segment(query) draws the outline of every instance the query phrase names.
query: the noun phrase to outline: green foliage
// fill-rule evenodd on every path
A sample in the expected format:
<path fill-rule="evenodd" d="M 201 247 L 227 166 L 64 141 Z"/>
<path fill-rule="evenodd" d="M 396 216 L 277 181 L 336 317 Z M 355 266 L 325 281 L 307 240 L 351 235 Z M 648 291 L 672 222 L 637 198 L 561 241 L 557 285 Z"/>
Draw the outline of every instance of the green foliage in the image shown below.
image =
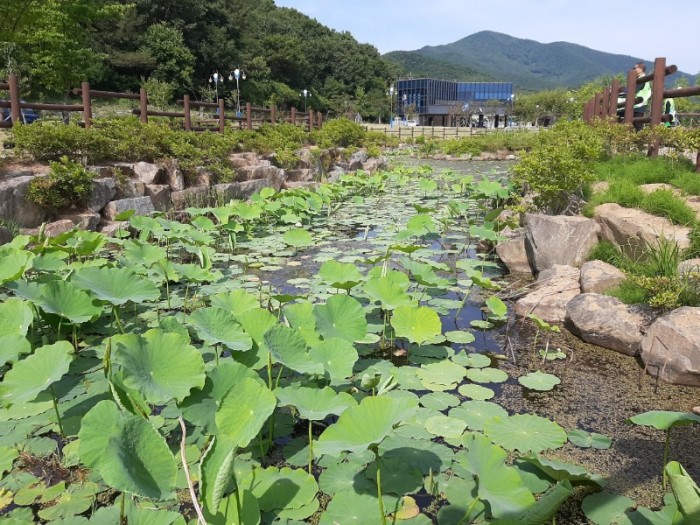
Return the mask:
<path fill-rule="evenodd" d="M 171 85 L 173 89 L 186 87 L 191 84 L 194 68 L 195 57 L 185 44 L 182 31 L 166 22 L 159 22 L 148 27 L 141 40 L 141 48 L 153 57 L 157 65 L 149 80 L 154 80 Z M 148 90 L 150 100 L 151 91 Z"/>
<path fill-rule="evenodd" d="M 363 145 L 365 137 L 365 131 L 360 125 L 346 118 L 341 118 L 326 122 L 321 130 L 314 131 L 313 136 L 314 141 L 320 148 L 339 147 L 346 147 L 353 146 L 360 147 Z"/>
<path fill-rule="evenodd" d="M 75 160 L 85 158 L 89 163 L 105 158 L 110 150 L 110 141 L 88 129 L 73 125 L 54 125 L 47 123 L 36 123 L 29 126 L 19 125 L 12 128 L 12 132 L 16 152 L 28 154 L 40 161 L 54 161 L 64 157 Z"/>
<path fill-rule="evenodd" d="M 665 217 L 675 224 L 689 225 L 694 223 L 696 219 L 695 211 L 689 207 L 683 199 L 676 196 L 672 191 L 666 190 L 658 190 L 651 193 L 647 194 L 641 204 L 641 208 L 648 213 L 659 216 Z"/>
<path fill-rule="evenodd" d="M 50 164 L 51 170 L 46 177 L 36 177 L 30 181 L 28 188 L 28 199 L 52 212 L 56 212 L 74 206 L 80 206 L 92 194 L 92 180 L 94 175 L 83 166 L 64 157 L 60 162 L 54 162 Z"/>
<path fill-rule="evenodd" d="M 621 267 L 624 256 L 617 245 L 609 241 L 599 241 L 592 249 L 589 253 L 587 258 L 589 261 L 598 260 L 602 261 L 617 267 Z"/>
<path fill-rule="evenodd" d="M 166 108 L 170 103 L 172 101 L 174 92 L 176 87 L 173 83 L 152 77 L 142 83 L 142 87 L 147 91 L 149 104 L 162 109 Z"/>

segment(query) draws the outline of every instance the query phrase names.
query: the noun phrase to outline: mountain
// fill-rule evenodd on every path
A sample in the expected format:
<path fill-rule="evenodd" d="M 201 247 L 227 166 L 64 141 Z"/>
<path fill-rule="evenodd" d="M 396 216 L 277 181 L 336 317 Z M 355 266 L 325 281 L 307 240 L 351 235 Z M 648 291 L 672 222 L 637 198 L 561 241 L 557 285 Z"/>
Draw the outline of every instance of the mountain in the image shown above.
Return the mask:
<path fill-rule="evenodd" d="M 613 76 L 626 73 L 639 58 L 626 55 L 606 53 L 575 44 L 564 42 L 557 42 L 546 44 L 527 39 L 521 39 L 491 31 L 481 31 L 450 44 L 424 47 L 414 51 L 396 51 L 385 54 L 383 58 L 399 67 L 404 75 L 432 77 L 449 80 L 470 81 L 492 80 L 513 82 L 518 90 L 536 90 L 577 87 L 602 76 Z M 680 75 L 676 74 L 671 78 L 674 83 Z"/>

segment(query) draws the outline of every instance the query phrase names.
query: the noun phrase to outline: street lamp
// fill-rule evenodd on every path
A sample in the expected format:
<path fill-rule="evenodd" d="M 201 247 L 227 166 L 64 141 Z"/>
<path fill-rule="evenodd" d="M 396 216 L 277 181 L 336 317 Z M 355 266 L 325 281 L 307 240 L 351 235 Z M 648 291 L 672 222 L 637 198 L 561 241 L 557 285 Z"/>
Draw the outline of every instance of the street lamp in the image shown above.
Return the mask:
<path fill-rule="evenodd" d="M 540 105 L 538 104 L 534 107 L 536 107 L 536 119 L 535 123 L 538 128 L 539 126 L 539 111 Z"/>
<path fill-rule="evenodd" d="M 309 90 L 305 89 L 304 88 L 300 94 L 300 96 L 304 96 L 304 111 L 306 114 L 307 108 L 307 97 L 313 96 Z"/>
<path fill-rule="evenodd" d="M 393 97 L 394 91 L 395 89 L 393 84 L 392 84 L 389 89 L 390 105 L 390 126 L 393 126 Z"/>
<path fill-rule="evenodd" d="M 407 99 L 407 95 L 405 92 L 402 96 L 403 108 L 403 116 L 405 122 L 407 120 L 406 109 Z"/>
<path fill-rule="evenodd" d="M 514 113 L 514 106 L 515 94 L 511 94 L 510 96 L 511 116 L 510 126 L 512 127 L 513 123 Z"/>
<path fill-rule="evenodd" d="M 240 96 L 239 79 L 246 80 L 246 76 L 245 72 L 240 69 L 240 67 L 235 68 L 229 75 L 229 80 L 232 81 L 235 79 L 236 83 L 236 93 L 237 97 L 236 102 L 236 113 L 239 118 L 242 114 L 240 108 Z"/>
<path fill-rule="evenodd" d="M 214 85 L 215 89 L 216 104 L 217 103 L 218 104 L 219 97 L 218 96 L 218 87 L 219 83 L 223 83 L 224 81 L 224 77 L 217 72 L 219 71 L 215 71 L 210 77 L 209 79 L 209 83 Z"/>

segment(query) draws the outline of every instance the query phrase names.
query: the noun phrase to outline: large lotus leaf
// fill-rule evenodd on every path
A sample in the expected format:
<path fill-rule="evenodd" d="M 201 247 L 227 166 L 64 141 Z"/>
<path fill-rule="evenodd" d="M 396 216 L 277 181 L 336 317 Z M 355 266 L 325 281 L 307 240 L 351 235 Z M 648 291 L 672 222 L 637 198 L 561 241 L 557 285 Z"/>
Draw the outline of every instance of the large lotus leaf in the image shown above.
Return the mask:
<path fill-rule="evenodd" d="M 490 399 L 495 396 L 495 392 L 488 388 L 475 384 L 465 384 L 459 386 L 458 390 L 459 394 L 465 397 L 475 400 L 480 400 L 482 401 Z"/>
<path fill-rule="evenodd" d="M 258 369 L 263 366 L 266 366 L 269 358 L 269 352 L 264 340 L 265 333 L 271 328 L 277 324 L 277 318 L 267 310 L 260 308 L 255 308 L 239 314 L 237 320 L 246 332 L 252 339 L 255 344 L 253 348 L 254 351 L 243 354 L 235 354 L 235 359 L 245 364 L 251 368 Z"/>
<path fill-rule="evenodd" d="M 215 282 L 221 279 L 223 275 L 220 271 L 216 270 L 213 271 L 196 264 L 183 264 L 173 263 L 170 268 L 188 281 L 197 283 L 206 282 Z"/>
<path fill-rule="evenodd" d="M 445 445 L 430 441 L 431 435 L 427 434 L 426 439 L 417 439 L 413 437 L 405 437 L 395 434 L 386 438 L 379 447 L 380 456 L 384 459 L 399 458 L 406 463 L 418 468 L 424 475 L 428 475 L 430 471 L 436 473 L 445 470 L 452 462 L 454 458 L 454 454 L 452 450 Z M 399 427 L 399 430 L 405 428 L 407 425 Z"/>
<path fill-rule="evenodd" d="M 230 390 L 238 385 L 243 378 L 248 377 L 261 381 L 255 371 L 237 362 L 223 362 L 208 372 L 204 387 L 200 390 L 196 390 L 180 404 L 185 419 L 195 425 L 203 427 L 206 433 L 214 436 L 217 432 L 215 420 L 215 414 L 217 409 L 224 397 Z"/>
<path fill-rule="evenodd" d="M 361 340 L 367 335 L 367 323 L 364 311 L 360 303 L 355 299 L 347 295 L 334 295 L 324 304 L 314 306 L 314 313 L 317 329 L 325 339 L 336 337 L 347 340 L 351 342 Z"/>
<path fill-rule="evenodd" d="M 84 512 L 92 506 L 96 495 L 99 490 L 98 484 L 91 482 L 86 482 L 81 484 L 73 484 L 64 492 L 59 497 L 52 506 L 47 506 L 40 510 L 38 514 L 41 519 L 48 520 L 55 520 L 62 517 L 71 517 Z"/>
<path fill-rule="evenodd" d="M 425 423 L 427 431 L 434 435 L 445 438 L 457 438 L 461 436 L 466 428 L 466 423 L 462 420 L 440 414 L 429 418 Z"/>
<path fill-rule="evenodd" d="M 383 309 L 389 310 L 393 310 L 401 306 L 416 306 L 416 301 L 409 296 L 402 285 L 388 277 L 373 277 L 364 284 L 364 290 L 368 297 L 373 301 L 379 301 Z"/>
<path fill-rule="evenodd" d="M 347 340 L 333 337 L 325 340 L 310 349 L 309 356 L 314 362 L 321 364 L 329 377 L 333 380 L 341 380 L 349 377 L 353 375 L 353 368 L 359 357 L 357 351 L 352 343 Z"/>
<path fill-rule="evenodd" d="M 342 463 L 338 462 L 331 465 L 322 472 L 319 478 L 319 489 L 326 494 L 332 495 L 348 491 L 359 493 L 370 493 L 376 491 L 376 487 L 373 487 L 373 483 L 360 473 L 365 469 L 365 464 L 351 463 Z"/>
<path fill-rule="evenodd" d="M 16 249 L 5 249 L 0 252 L 0 284 L 4 284 L 8 282 L 21 278 L 24 273 L 29 266 L 33 257 L 32 253 L 28 251 Z"/>
<path fill-rule="evenodd" d="M 461 419 L 465 421 L 469 429 L 480 431 L 484 429 L 485 422 L 495 417 L 499 417 L 503 418 L 508 417 L 507 411 L 499 405 L 495 403 L 486 401 L 467 401 L 458 407 L 452 408 L 449 412 L 449 416 Z"/>
<path fill-rule="evenodd" d="M 138 240 L 132 240 L 130 239 L 124 242 L 123 249 L 124 255 L 127 261 L 148 267 L 152 266 L 160 261 L 167 259 L 167 251 L 162 247 L 142 242 Z"/>
<path fill-rule="evenodd" d="M 563 503 L 569 498 L 573 491 L 571 484 L 566 480 L 558 483 L 536 501 L 534 505 L 530 507 L 521 515 L 517 521 L 517 525 L 540 525 L 546 523 L 550 523 Z"/>
<path fill-rule="evenodd" d="M 681 464 L 676 461 L 671 461 L 665 467 L 671 487 L 680 511 L 688 524 L 695 523 L 700 523 L 700 489 Z"/>
<path fill-rule="evenodd" d="M 246 351 L 251 349 L 252 345 L 251 337 L 245 332 L 237 322 L 233 314 L 223 309 L 216 307 L 207 307 L 195 310 L 189 317 L 188 322 L 195 330 L 201 339 L 207 343 L 214 345 L 221 344 L 232 350 L 241 351 Z"/>
<path fill-rule="evenodd" d="M 391 320 L 391 325 L 394 329 L 397 337 L 404 337 L 413 343 L 420 344 L 426 343 L 442 333 L 442 325 L 438 314 L 431 308 L 423 306 L 419 307 L 407 306 L 400 306 L 394 310 Z"/>
<path fill-rule="evenodd" d="M 114 305 L 121 305 L 129 302 L 140 303 L 148 301 L 157 301 L 160 297 L 160 292 L 150 280 L 137 274 L 129 268 L 83 268 L 77 271 L 72 276 L 70 281 L 87 290 L 95 297 Z"/>
<path fill-rule="evenodd" d="M 417 403 L 412 400 L 400 400 L 384 396 L 364 398 L 359 405 L 343 412 L 337 422 L 328 427 L 320 436 L 314 448 L 314 453 L 319 456 L 325 454 L 337 456 L 344 451 L 361 452 L 372 446 L 376 446 L 393 431 L 394 426 L 410 417 L 417 408 Z"/>
<path fill-rule="evenodd" d="M 501 383 L 507 381 L 508 377 L 507 373 L 501 370 L 494 368 L 472 368 L 466 371 L 466 378 L 477 383 Z"/>
<path fill-rule="evenodd" d="M 63 281 L 55 281 L 40 285 L 40 296 L 36 304 L 44 311 L 48 313 L 55 314 L 77 324 L 83 323 L 99 316 L 102 312 L 102 308 L 93 304 L 92 300 L 87 292 L 77 288 L 74 284 Z"/>
<path fill-rule="evenodd" d="M 235 489 L 233 474 L 234 470 L 234 461 L 237 450 L 234 443 L 223 435 L 219 435 L 214 438 L 212 443 L 203 456 L 200 463 L 200 497 L 204 507 L 210 514 L 215 514 L 226 492 L 230 492 Z"/>
<path fill-rule="evenodd" d="M 289 327 L 279 324 L 274 326 L 267 331 L 264 337 L 265 343 L 270 353 L 275 360 L 290 369 L 300 373 L 309 374 L 323 374 L 324 368 L 320 363 L 312 362 L 309 356 L 306 343 L 299 331 Z"/>
<path fill-rule="evenodd" d="M 520 458 L 519 460 L 533 466 L 537 469 L 545 474 L 550 478 L 556 481 L 568 480 L 574 484 L 579 484 L 581 483 L 598 485 L 600 487 L 604 487 L 606 483 L 605 479 L 598 475 L 589 472 L 581 466 L 535 455 L 528 455 Z"/>
<path fill-rule="evenodd" d="M 544 373 L 538 370 L 538 371 L 529 373 L 518 378 L 519 383 L 529 389 L 540 391 L 548 391 L 553 389 L 556 385 L 561 383 L 561 380 L 555 375 Z"/>
<path fill-rule="evenodd" d="M 316 324 L 316 319 L 314 313 L 314 305 L 307 301 L 299 302 L 285 305 L 283 309 L 284 316 L 291 327 L 302 330 L 315 330 Z"/>
<path fill-rule="evenodd" d="M 235 493 L 230 495 L 222 501 L 215 516 L 205 511 L 205 517 L 209 525 L 259 525 L 261 516 L 261 511 L 257 501 L 250 490 L 241 490 L 240 499 L 240 516 L 238 510 L 239 506 Z"/>
<path fill-rule="evenodd" d="M 409 289 L 411 285 L 411 282 L 409 278 L 404 272 L 390 269 L 386 270 L 381 266 L 376 266 L 367 273 L 367 277 L 372 278 L 377 277 L 381 277 L 392 283 L 397 284 L 405 291 Z"/>
<path fill-rule="evenodd" d="M 17 334 L 25 336 L 33 320 L 33 312 L 30 303 L 18 298 L 10 298 L 0 304 L 0 335 L 8 335 Z"/>
<path fill-rule="evenodd" d="M 223 309 L 231 313 L 236 317 L 243 313 L 260 307 L 260 303 L 257 297 L 246 291 L 240 289 L 214 295 L 211 298 L 211 306 Z"/>
<path fill-rule="evenodd" d="M 318 484 L 313 476 L 302 470 L 294 470 L 288 467 L 280 469 L 272 466 L 265 469 L 253 469 L 248 476 L 239 481 L 240 487 L 251 491 L 258 500 L 261 511 L 266 512 L 287 509 L 297 509 L 310 503 L 318 491 Z"/>
<path fill-rule="evenodd" d="M 379 503 L 375 495 L 367 494 L 360 494 L 353 491 L 346 491 L 344 492 L 337 492 L 328 505 L 326 510 L 322 515 L 318 525 L 335 525 L 339 524 L 346 525 L 354 524 L 361 525 L 383 525 L 388 522 L 379 516 Z M 394 509 L 386 500 L 384 506 L 386 511 Z"/>
<path fill-rule="evenodd" d="M 466 372 L 465 368 L 450 361 L 445 360 L 434 363 L 423 365 L 416 372 L 416 374 L 423 384 L 455 385 L 463 380 Z"/>
<path fill-rule="evenodd" d="M 674 427 L 696 423 L 700 423 L 700 416 L 692 413 L 668 411 L 655 410 L 639 414 L 628 419 L 628 422 L 640 425 L 649 426 L 659 430 L 667 430 Z"/>
<path fill-rule="evenodd" d="M 283 241 L 287 244 L 296 248 L 309 246 L 314 243 L 313 239 L 309 232 L 303 229 L 297 228 L 289 230 L 283 235 Z"/>
<path fill-rule="evenodd" d="M 545 450 L 559 448 L 567 442 L 567 433 L 557 423 L 542 417 L 530 414 L 517 414 L 506 418 L 496 418 L 486 422 L 484 426 L 484 432 L 494 442 L 511 451 L 530 452 L 537 453 Z"/>
<path fill-rule="evenodd" d="M 399 495 L 418 492 L 423 484 L 423 476 L 421 472 L 415 465 L 405 462 L 401 457 L 395 457 L 391 458 L 380 458 L 382 489 L 383 493 Z M 370 464 L 365 471 L 365 476 L 371 480 L 376 480 L 377 470 L 377 461 Z"/>
<path fill-rule="evenodd" d="M 278 399 L 281 406 L 290 405 L 295 407 L 298 411 L 299 415 L 302 419 L 318 421 L 323 419 L 332 414 L 338 416 L 348 408 L 358 405 L 351 395 L 345 392 L 337 393 L 330 387 L 325 387 L 321 389 L 306 387 L 283 387 L 275 390 L 274 392 Z"/>
<path fill-rule="evenodd" d="M 141 336 L 135 334 L 117 335 L 112 338 L 112 361 L 122 367 L 124 385 L 137 391 L 149 402 L 156 405 L 164 404 L 173 399 L 180 401 L 189 395 L 191 389 L 203 387 L 205 382 L 204 363 L 200 353 L 179 334 L 153 329 Z"/>
<path fill-rule="evenodd" d="M 524 486 L 516 469 L 505 464 L 507 453 L 501 448 L 491 443 L 487 437 L 473 432 L 464 440 L 468 451 L 457 454 L 457 461 L 477 478 L 479 499 L 489 502 L 491 514 L 497 518 L 519 515 L 535 503 L 535 499 L 531 492 Z"/>
<path fill-rule="evenodd" d="M 623 518 L 627 512 L 633 510 L 636 506 L 635 501 L 622 495 L 605 492 L 599 492 L 585 497 L 581 506 L 584 513 L 591 522 L 597 525 L 608 525 L 616 523 Z"/>
<path fill-rule="evenodd" d="M 364 279 L 355 264 L 339 262 L 335 260 L 330 260 L 323 263 L 319 269 L 318 276 L 325 282 L 334 287 L 349 290 Z"/>
<path fill-rule="evenodd" d="M 9 362 L 15 362 L 18 360 L 20 355 L 31 353 L 31 344 L 23 334 L 12 334 L 6 335 L 0 335 L 0 367 Z"/>
<path fill-rule="evenodd" d="M 275 409 L 276 399 L 273 393 L 257 379 L 245 378 L 234 388 L 230 389 L 223 399 L 216 413 L 215 419 L 218 429 L 238 447 L 246 447 L 259 432 L 267 419 Z"/>
<path fill-rule="evenodd" d="M 153 499 L 167 499 L 173 497 L 177 470 L 176 461 L 165 440 L 145 418 L 126 412 L 120 412 L 116 404 L 110 401 L 100 401 L 83 417 L 79 434 L 79 452 L 81 460 L 89 467 L 97 470 L 105 482 L 114 489 Z"/>
<path fill-rule="evenodd" d="M 37 348 L 33 354 L 18 362 L 5 375 L 3 381 L 0 385 L 0 403 L 5 406 L 32 401 L 43 391 L 59 380 L 69 369 L 70 364 L 74 356 L 74 350 L 72 345 L 64 340 L 54 344 Z"/>

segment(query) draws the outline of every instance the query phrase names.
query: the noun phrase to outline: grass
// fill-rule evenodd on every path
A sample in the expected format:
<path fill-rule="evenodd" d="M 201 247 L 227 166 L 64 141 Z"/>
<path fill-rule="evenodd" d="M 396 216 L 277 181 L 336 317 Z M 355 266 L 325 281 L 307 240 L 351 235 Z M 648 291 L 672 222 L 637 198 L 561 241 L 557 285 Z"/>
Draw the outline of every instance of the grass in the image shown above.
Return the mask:
<path fill-rule="evenodd" d="M 691 163 L 673 161 L 664 157 L 649 158 L 636 155 L 625 156 L 621 155 L 596 165 L 595 171 L 598 179 L 610 182 L 625 180 L 637 185 L 660 183 L 673 183 L 674 179 L 679 178 L 692 173 L 693 168 Z"/>

